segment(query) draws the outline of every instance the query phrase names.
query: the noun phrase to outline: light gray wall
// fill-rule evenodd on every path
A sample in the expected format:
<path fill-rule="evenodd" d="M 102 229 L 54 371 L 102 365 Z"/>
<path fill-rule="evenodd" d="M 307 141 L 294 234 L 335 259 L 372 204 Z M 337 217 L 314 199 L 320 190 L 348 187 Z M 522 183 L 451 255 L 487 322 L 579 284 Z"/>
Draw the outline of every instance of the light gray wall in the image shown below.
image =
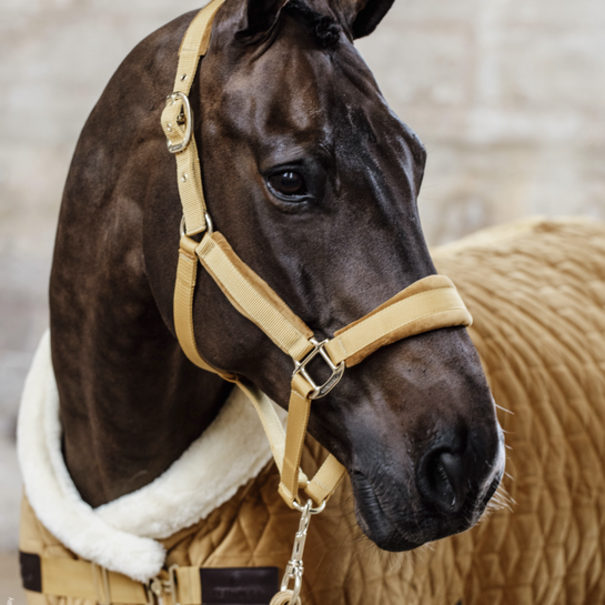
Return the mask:
<path fill-rule="evenodd" d="M 21 492 L 12 436 L 21 388 L 35 347 L 48 322 L 47 289 L 53 243 L 61 194 L 74 147 L 84 122 L 112 74 L 134 45 L 154 30 L 182 13 L 200 6 L 196 0 L 165 1 L 149 0 L 0 0 L 0 113 L 3 117 L 0 140 L 0 549 L 16 549 L 18 508 Z"/>
<path fill-rule="evenodd" d="M 360 41 L 359 48 L 376 74 L 385 95 L 399 116 L 415 129 L 428 148 L 429 159 L 420 204 L 426 234 L 431 244 L 449 241 L 478 228 L 530 214 L 586 214 L 605 219 L 605 2 L 598 0 L 399 0 L 373 37 Z M 20 493 L 12 436 L 19 395 L 33 350 L 47 322 L 46 291 L 59 200 L 70 159 L 80 128 L 112 73 L 131 48 L 150 31 L 199 3 L 186 0 L 0 0 L 0 257 L 0 549 L 16 548 L 17 505 Z"/>
<path fill-rule="evenodd" d="M 419 202 L 426 234 L 431 243 L 442 243 L 481 227 L 531 214 L 583 214 L 605 219 L 605 3 L 601 0 L 398 0 L 377 34 L 358 45 L 377 74 L 385 95 L 401 118 L 416 130 L 427 146 L 429 157 L 425 183 Z"/>

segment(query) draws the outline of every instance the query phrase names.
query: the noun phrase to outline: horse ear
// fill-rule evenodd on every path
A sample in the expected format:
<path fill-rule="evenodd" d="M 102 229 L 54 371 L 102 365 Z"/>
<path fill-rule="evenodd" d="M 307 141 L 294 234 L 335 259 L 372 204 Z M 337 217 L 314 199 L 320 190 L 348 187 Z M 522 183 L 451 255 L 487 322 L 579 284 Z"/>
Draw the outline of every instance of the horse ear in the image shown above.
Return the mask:
<path fill-rule="evenodd" d="M 351 26 L 353 37 L 357 39 L 371 34 L 392 6 L 394 0 L 361 0 L 357 3 L 359 8 Z"/>
<path fill-rule="evenodd" d="M 282 8 L 286 4 L 288 0 L 247 0 L 243 5 L 242 9 L 243 11 L 241 27 L 236 34 L 236 38 L 250 43 L 255 42 L 269 34 L 277 22 Z"/>

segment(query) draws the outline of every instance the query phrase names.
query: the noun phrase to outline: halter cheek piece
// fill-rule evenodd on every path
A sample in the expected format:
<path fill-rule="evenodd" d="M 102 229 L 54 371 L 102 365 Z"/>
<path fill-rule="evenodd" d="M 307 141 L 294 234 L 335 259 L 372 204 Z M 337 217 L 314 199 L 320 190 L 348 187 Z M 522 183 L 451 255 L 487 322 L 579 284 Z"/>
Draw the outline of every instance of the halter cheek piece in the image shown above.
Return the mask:
<path fill-rule="evenodd" d="M 174 89 L 162 114 L 162 125 L 168 141 L 168 150 L 176 156 L 178 186 L 183 209 L 178 265 L 174 297 L 174 318 L 177 337 L 184 352 L 193 363 L 239 385 L 255 406 L 270 444 L 280 476 L 279 493 L 287 504 L 301 512 L 301 521 L 280 590 L 271 601 L 271 605 L 299 605 L 303 571 L 302 556 L 311 515 L 320 513 L 344 475 L 346 469 L 330 454 L 312 479 L 299 468 L 312 401 L 324 397 L 338 384 L 347 367 L 353 366 L 381 347 L 407 337 L 443 327 L 471 325 L 472 319 L 451 281 L 446 276 L 433 275 L 417 281 L 367 315 L 336 332 L 333 338 L 318 343 L 311 330 L 257 274 L 238 257 L 224 236 L 214 230 L 204 199 L 199 157 L 193 131 L 193 116 L 188 96 L 200 59 L 208 50 L 213 19 L 224 0 L 213 0 L 194 19 L 185 35 L 179 54 L 179 61 Z M 265 394 L 237 377 L 212 366 L 202 358 L 197 348 L 193 320 L 194 293 L 199 262 L 206 269 L 235 308 L 256 325 L 294 362 L 286 434 L 272 404 Z M 324 384 L 317 385 L 307 371 L 308 363 L 320 355 L 332 373 Z M 300 489 L 310 498 L 304 505 L 299 496 Z M 199 243 L 190 236 L 204 234 Z"/>
<path fill-rule="evenodd" d="M 183 209 L 178 266 L 174 297 L 174 313 L 176 334 L 184 352 L 193 363 L 239 385 L 247 394 L 258 411 L 281 477 L 279 492 L 290 508 L 303 509 L 298 491 L 303 490 L 320 508 L 333 493 L 346 470 L 331 454 L 313 478 L 309 479 L 299 467 L 312 401 L 328 394 L 338 383 L 347 368 L 353 366 L 381 347 L 412 335 L 448 326 L 469 326 L 473 320 L 451 281 L 445 276 L 433 275 L 417 281 L 364 317 L 337 331 L 332 339 L 317 342 L 310 329 L 255 272 L 238 257 L 223 235 L 213 229 L 204 199 L 198 151 L 193 132 L 193 114 L 187 98 L 201 58 L 208 50 L 213 19 L 224 0 L 214 0 L 195 17 L 183 39 L 173 93 L 169 96 L 161 118 L 169 149 L 176 157 L 178 186 Z M 196 344 L 192 313 L 197 272 L 199 262 L 212 277 L 235 308 L 255 324 L 283 351 L 293 359 L 294 367 L 286 434 L 269 399 L 255 387 L 230 374 L 213 367 L 201 357 Z M 307 365 L 315 356 L 321 356 L 331 371 L 331 377 L 323 384 L 317 385 L 307 371 Z M 204 233 L 199 243 L 190 236 Z"/>

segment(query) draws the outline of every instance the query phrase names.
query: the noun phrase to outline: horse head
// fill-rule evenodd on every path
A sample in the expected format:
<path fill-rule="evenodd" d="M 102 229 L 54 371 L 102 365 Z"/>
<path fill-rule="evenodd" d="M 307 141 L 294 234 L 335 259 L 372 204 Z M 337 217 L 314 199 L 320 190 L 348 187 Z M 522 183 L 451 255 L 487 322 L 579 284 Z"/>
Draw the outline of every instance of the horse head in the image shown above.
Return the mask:
<path fill-rule="evenodd" d="M 422 233 L 416 205 L 427 155 L 418 137 L 391 112 L 371 73 L 353 45 L 354 39 L 372 32 L 393 1 L 372 2 L 227 0 L 214 22 L 209 50 L 202 63 L 193 92 L 205 195 L 214 222 L 244 261 L 256 271 L 319 337 L 329 337 L 340 328 L 365 315 L 406 286 L 435 272 Z M 309 431 L 346 466 L 353 482 L 358 522 L 366 534 L 385 550 L 405 550 L 468 528 L 477 520 L 498 484 L 503 470 L 502 442 L 493 403 L 477 354 L 464 328 L 445 328 L 389 345 L 346 372 L 338 387 L 313 406 Z M 286 408 L 293 363 L 257 328 L 235 310 L 204 271 L 198 282 L 194 314 L 197 343 L 202 355 L 216 367 L 244 376 Z M 157 242 L 174 242 L 175 221 L 164 222 L 164 211 L 150 220 L 146 257 L 151 268 L 164 265 L 170 251 Z M 151 284 L 167 322 L 171 322 L 172 282 L 150 270 Z"/>
<path fill-rule="evenodd" d="M 242 258 L 321 339 L 367 314 L 410 284 L 436 272 L 422 234 L 416 203 L 427 155 L 417 136 L 392 113 L 352 41 L 373 31 L 393 0 L 226 0 L 215 18 L 209 49 L 202 61 L 190 95 L 207 204 L 215 225 Z M 57 238 L 50 291 L 53 362 L 60 395 L 66 465 L 84 499 L 96 506 L 145 485 L 163 472 L 209 424 L 226 398 L 228 383 L 193 366 L 184 356 L 175 337 L 173 302 L 181 210 L 173 161 L 158 120 L 174 75 L 178 45 L 194 14 L 187 14 L 155 33 L 135 49 L 115 74 L 83 130 L 66 185 Z M 503 442 L 490 393 L 476 352 L 464 328 L 452 326 L 386 345 L 350 369 L 329 395 L 313 404 L 308 430 L 347 467 L 354 488 L 357 519 L 364 532 L 384 550 L 405 550 L 470 527 L 481 515 L 503 472 Z M 285 408 L 288 402 L 293 363 L 250 321 L 238 313 L 206 271 L 199 271 L 193 312 L 196 342 L 203 357 L 216 367 L 247 379 Z M 309 368 L 321 378 L 325 367 Z"/>

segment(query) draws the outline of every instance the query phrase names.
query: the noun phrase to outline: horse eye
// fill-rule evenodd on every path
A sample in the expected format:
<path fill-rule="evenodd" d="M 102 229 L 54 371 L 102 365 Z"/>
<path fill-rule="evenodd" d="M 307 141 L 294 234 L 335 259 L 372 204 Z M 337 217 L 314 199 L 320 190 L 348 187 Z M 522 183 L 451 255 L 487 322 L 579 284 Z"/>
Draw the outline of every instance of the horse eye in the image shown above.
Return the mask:
<path fill-rule="evenodd" d="M 269 177 L 268 181 L 272 189 L 281 194 L 287 196 L 298 196 L 307 193 L 305 181 L 302 175 L 297 172 L 290 170 L 286 170 L 282 172 L 275 173 Z"/>

